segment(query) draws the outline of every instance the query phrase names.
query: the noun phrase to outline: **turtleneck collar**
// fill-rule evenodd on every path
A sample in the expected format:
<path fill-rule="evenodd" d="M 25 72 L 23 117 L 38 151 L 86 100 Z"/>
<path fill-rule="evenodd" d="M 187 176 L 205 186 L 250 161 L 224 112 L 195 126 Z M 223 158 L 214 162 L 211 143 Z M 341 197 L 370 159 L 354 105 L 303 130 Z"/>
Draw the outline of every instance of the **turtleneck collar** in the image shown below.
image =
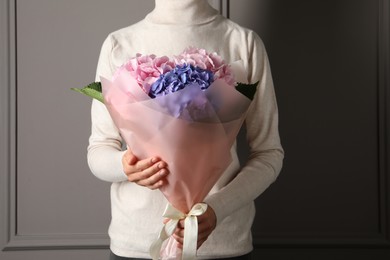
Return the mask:
<path fill-rule="evenodd" d="M 153 23 L 162 24 L 178 24 L 189 25 L 202 24 L 207 23 L 215 19 L 219 12 L 210 6 L 207 0 L 155 0 L 155 9 L 145 17 L 147 18 L 145 19 Z"/>

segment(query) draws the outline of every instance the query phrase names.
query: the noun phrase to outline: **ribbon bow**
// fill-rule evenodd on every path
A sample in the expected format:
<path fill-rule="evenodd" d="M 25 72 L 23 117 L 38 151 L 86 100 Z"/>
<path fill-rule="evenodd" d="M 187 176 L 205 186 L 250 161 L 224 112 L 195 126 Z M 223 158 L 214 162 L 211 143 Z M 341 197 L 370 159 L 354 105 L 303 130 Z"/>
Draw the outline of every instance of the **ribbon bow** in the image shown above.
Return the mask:
<path fill-rule="evenodd" d="M 159 235 L 157 240 L 151 245 L 150 250 L 150 254 L 154 260 L 158 260 L 163 242 L 171 236 L 174 232 L 178 224 L 181 219 L 185 219 L 184 234 L 184 238 L 182 254 L 182 260 L 195 260 L 196 258 L 197 243 L 198 233 L 198 224 L 197 217 L 205 213 L 207 209 L 207 204 L 203 203 L 198 203 L 194 205 L 188 214 L 184 213 L 174 208 L 169 202 L 164 212 L 163 217 L 170 219 L 163 227 Z"/>

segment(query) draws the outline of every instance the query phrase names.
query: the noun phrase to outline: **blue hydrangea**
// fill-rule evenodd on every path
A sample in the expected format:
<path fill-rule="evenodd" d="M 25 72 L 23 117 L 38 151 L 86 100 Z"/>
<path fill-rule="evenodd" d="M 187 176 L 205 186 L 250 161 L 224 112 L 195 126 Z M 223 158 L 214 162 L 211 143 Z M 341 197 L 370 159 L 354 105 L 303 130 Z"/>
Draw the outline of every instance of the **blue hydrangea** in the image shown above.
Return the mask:
<path fill-rule="evenodd" d="M 182 65 L 178 65 L 172 70 L 161 75 L 156 82 L 152 84 L 149 93 L 149 97 L 153 98 L 166 95 L 170 93 L 173 93 L 186 87 L 186 85 L 195 83 L 199 86 L 201 90 L 207 89 L 214 80 L 214 75 L 211 71 L 199 68 L 189 64 L 184 64 Z"/>

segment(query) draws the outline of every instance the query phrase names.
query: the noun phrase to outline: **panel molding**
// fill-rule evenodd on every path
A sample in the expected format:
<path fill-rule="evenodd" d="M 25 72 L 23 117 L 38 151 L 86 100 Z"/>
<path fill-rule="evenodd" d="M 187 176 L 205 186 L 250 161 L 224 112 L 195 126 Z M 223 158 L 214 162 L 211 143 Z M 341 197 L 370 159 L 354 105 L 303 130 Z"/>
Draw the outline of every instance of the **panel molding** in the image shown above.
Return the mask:
<path fill-rule="evenodd" d="M 220 0 L 220 9 L 219 9 L 221 14 L 228 18 L 230 18 L 230 0 Z"/>
<path fill-rule="evenodd" d="M 11 202 L 12 197 L 11 186 L 11 181 L 14 164 L 12 161 L 15 158 L 11 158 L 15 147 L 15 135 L 12 131 L 12 126 L 14 125 L 15 111 L 14 112 L 15 105 L 11 106 L 11 104 L 15 104 L 15 66 L 15 48 L 10 47 L 15 45 L 15 21 L 12 14 L 15 5 L 14 1 L 9 0 L 0 2 L 0 34 L 6 37 L 1 37 L 0 42 L 0 64 L 0 109 L 1 113 L 0 136 L 0 189 L 1 195 L 0 208 L 3 214 L 0 214 L 1 224 L 0 228 L 1 234 L 1 244 L 5 245 L 10 242 L 12 231 L 15 230 L 14 225 L 11 220 L 13 216 L 11 213 L 13 206 Z"/>
<path fill-rule="evenodd" d="M 0 229 L 1 233 L 0 248 L 4 251 L 39 250 L 70 249 L 109 249 L 109 239 L 107 234 L 61 234 L 47 235 L 43 234 L 25 235 L 18 234 L 17 223 L 18 214 L 17 209 L 17 138 L 17 48 L 17 0 L 0 1 L 0 32 L 3 37 L 0 38 L 0 103 L 0 171 L 0 212 Z"/>
<path fill-rule="evenodd" d="M 66 250 L 79 249 L 109 249 L 109 237 L 105 234 L 62 234 L 60 235 L 14 235 L 10 241 L 6 245 L 3 249 L 3 251 L 13 251 L 36 250 L 61 250 L 68 249 Z"/>
<path fill-rule="evenodd" d="M 378 96 L 379 132 L 379 151 L 380 187 L 380 206 L 381 210 L 380 215 L 381 216 L 380 227 L 381 232 L 386 238 L 386 240 L 390 242 L 390 140 L 389 136 L 390 126 L 390 75 L 390 0 L 381 0 L 379 5 L 378 38 Z"/>
<path fill-rule="evenodd" d="M 219 10 L 220 14 L 228 18 L 229 18 L 229 4 L 230 0 L 209 0 L 209 2 L 215 9 Z"/>

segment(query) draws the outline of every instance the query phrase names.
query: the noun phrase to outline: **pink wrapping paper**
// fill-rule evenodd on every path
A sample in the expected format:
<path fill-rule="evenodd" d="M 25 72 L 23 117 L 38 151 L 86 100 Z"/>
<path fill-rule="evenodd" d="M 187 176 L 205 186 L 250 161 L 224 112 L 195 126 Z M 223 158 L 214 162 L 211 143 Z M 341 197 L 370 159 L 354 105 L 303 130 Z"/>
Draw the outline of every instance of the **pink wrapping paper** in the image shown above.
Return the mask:
<path fill-rule="evenodd" d="M 160 189 L 169 202 L 176 208 L 185 213 L 189 211 L 194 204 L 202 201 L 227 167 L 231 161 L 230 149 L 242 124 L 247 109 L 251 101 L 245 97 L 222 80 L 215 81 L 208 90 L 202 91 L 196 88 L 187 88 L 160 98 L 151 99 L 144 93 L 133 78 L 127 73 L 123 73 L 112 82 L 102 78 L 102 82 L 104 101 L 114 122 L 128 146 L 137 157 L 141 159 L 153 156 L 159 156 L 167 163 L 170 173 L 167 177 L 167 185 Z M 218 99 L 220 109 L 209 113 L 209 117 L 201 122 L 196 122 L 178 118 L 169 114 L 164 106 L 167 102 L 174 103 L 178 97 L 187 94 L 194 89 L 209 100 Z M 211 110 L 212 105 L 206 104 L 207 109 Z M 166 99 L 162 103 L 160 99 Z"/>
<path fill-rule="evenodd" d="M 230 151 L 250 104 L 250 100 L 220 79 L 215 81 L 207 90 L 203 91 L 196 87 L 188 87 L 176 92 L 165 96 L 152 99 L 142 91 L 137 82 L 127 73 L 122 73 L 110 81 L 101 77 L 104 100 L 106 106 L 115 124 L 118 128 L 129 149 L 140 159 L 156 156 L 167 162 L 170 173 L 166 178 L 167 184 L 160 189 L 163 194 L 172 205 L 183 213 L 187 213 L 195 203 L 202 202 L 232 160 Z M 203 111 L 192 111 L 191 108 L 178 110 L 177 104 L 187 98 L 198 100 L 203 104 Z M 172 248 L 176 248 L 176 242 L 170 239 L 164 255 L 171 254 Z M 194 115 L 200 114 L 200 120 L 193 120 Z"/>

